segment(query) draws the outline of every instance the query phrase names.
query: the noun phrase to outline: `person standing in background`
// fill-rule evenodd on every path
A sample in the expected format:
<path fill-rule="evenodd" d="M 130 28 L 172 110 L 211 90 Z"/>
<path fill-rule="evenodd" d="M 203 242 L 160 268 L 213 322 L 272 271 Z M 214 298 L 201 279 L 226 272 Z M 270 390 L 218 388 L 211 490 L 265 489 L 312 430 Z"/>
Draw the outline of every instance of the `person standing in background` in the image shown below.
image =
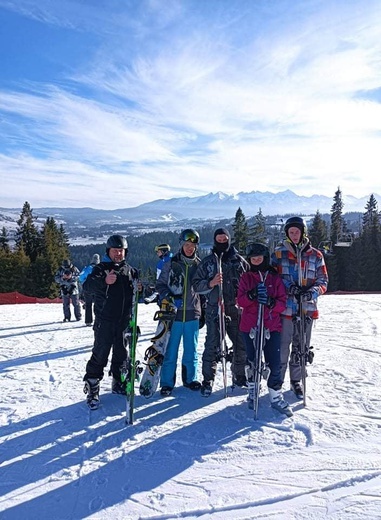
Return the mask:
<path fill-rule="evenodd" d="M 77 321 L 80 321 L 82 317 L 81 308 L 79 300 L 79 289 L 78 284 L 79 270 L 71 263 L 70 259 L 64 259 L 61 266 L 57 271 L 55 275 L 55 281 L 60 287 L 60 291 L 63 303 L 63 309 L 64 317 L 63 322 L 70 322 L 71 316 L 70 301 L 74 308 L 74 314 Z"/>
<path fill-rule="evenodd" d="M 84 303 L 85 305 L 85 322 L 86 326 L 91 326 L 93 323 L 93 314 L 94 294 L 86 290 L 83 286 L 88 276 L 92 271 L 94 266 L 100 263 L 100 258 L 99 254 L 94 254 L 91 261 L 89 265 L 88 265 L 80 272 L 79 277 L 79 281 L 82 287 Z"/>

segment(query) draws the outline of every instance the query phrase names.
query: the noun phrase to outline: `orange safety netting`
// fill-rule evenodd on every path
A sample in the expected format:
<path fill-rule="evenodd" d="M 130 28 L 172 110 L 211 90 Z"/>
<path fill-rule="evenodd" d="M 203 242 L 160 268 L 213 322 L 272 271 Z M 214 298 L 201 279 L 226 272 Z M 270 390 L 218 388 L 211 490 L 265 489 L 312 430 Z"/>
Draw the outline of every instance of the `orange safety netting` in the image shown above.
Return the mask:
<path fill-rule="evenodd" d="M 47 298 L 41 298 L 26 296 L 18 292 L 10 292 L 8 293 L 0 293 L 0 304 L 14 304 L 37 303 L 62 303 L 62 299 L 58 298 L 51 299 Z"/>

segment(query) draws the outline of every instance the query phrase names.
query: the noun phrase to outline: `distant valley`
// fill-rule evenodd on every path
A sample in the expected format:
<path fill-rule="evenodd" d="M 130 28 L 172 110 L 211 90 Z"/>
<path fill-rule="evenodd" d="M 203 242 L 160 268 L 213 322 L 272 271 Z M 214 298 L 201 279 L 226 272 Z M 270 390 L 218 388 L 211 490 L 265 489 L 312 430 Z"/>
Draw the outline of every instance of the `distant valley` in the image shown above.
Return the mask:
<path fill-rule="evenodd" d="M 247 218 L 253 217 L 261 209 L 264 216 L 281 216 L 293 214 L 314 215 L 318 209 L 322 214 L 331 212 L 333 197 L 314 195 L 310 197 L 299 196 L 289 190 L 277 193 L 253 191 L 248 193 L 242 192 L 236 195 L 229 195 L 222 192 L 212 193 L 199 197 L 187 197 L 157 200 L 131 208 L 108 210 L 101 210 L 88 207 L 82 208 L 33 208 L 33 201 L 28 201 L 31 205 L 37 223 L 42 223 L 48 217 L 54 217 L 59 224 L 63 224 L 70 236 L 70 244 L 84 244 L 88 242 L 101 242 L 111 233 L 116 232 L 129 235 L 161 230 L 177 230 L 184 227 L 209 222 L 219 222 L 234 218 L 236 211 L 240 207 Z M 22 208 L 0 208 L 0 228 L 5 227 L 10 236 L 14 233 Z M 359 198 L 347 196 L 342 198 L 344 203 L 344 213 L 353 212 L 364 212 L 369 197 Z M 379 196 L 374 193 L 375 199 L 380 200 Z"/>

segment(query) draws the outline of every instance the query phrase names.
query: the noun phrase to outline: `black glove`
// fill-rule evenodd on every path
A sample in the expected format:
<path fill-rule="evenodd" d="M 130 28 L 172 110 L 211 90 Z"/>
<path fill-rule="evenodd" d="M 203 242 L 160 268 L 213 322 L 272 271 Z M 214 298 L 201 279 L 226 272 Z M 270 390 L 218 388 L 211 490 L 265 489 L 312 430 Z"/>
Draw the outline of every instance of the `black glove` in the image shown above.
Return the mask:
<path fill-rule="evenodd" d="M 71 295 L 72 295 L 74 291 L 76 288 L 77 287 L 73 284 L 71 284 L 68 289 L 68 294 Z"/>
<path fill-rule="evenodd" d="M 259 283 L 257 287 L 257 300 L 259 304 L 267 305 L 268 297 L 267 289 L 265 285 L 263 283 Z"/>
<path fill-rule="evenodd" d="M 66 285 L 62 285 L 60 286 L 61 292 L 63 295 L 67 295 L 68 293 L 68 287 Z"/>
<path fill-rule="evenodd" d="M 292 296 L 294 296 L 298 301 L 300 298 L 300 296 L 302 292 L 302 290 L 299 285 L 293 284 L 289 287 L 288 293 Z"/>
<path fill-rule="evenodd" d="M 307 302 L 312 300 L 313 298 L 313 291 L 311 290 L 307 290 L 301 294 L 301 299 L 303 302 Z"/>
<path fill-rule="evenodd" d="M 271 309 L 275 307 L 276 302 L 275 298 L 271 297 L 268 297 L 267 299 L 266 306 L 270 308 Z"/>
<path fill-rule="evenodd" d="M 255 301 L 257 298 L 257 288 L 253 288 L 255 289 L 252 289 L 247 292 L 247 297 L 250 299 L 248 300 Z"/>

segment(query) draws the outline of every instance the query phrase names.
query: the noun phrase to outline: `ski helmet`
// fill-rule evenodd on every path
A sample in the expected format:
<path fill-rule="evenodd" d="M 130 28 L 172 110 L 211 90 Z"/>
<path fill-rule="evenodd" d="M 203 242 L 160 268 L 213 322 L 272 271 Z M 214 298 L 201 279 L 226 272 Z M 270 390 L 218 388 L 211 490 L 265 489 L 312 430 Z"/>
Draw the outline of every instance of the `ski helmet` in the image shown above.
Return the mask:
<path fill-rule="evenodd" d="M 295 227 L 299 229 L 301 232 L 301 240 L 307 236 L 307 226 L 305 220 L 301 217 L 296 216 L 288 218 L 284 226 L 284 231 L 287 237 L 288 238 L 289 238 L 288 231 L 291 227 Z"/>
<path fill-rule="evenodd" d="M 106 249 L 107 253 L 110 248 L 122 249 L 125 249 L 127 252 L 128 246 L 128 244 L 126 238 L 120 235 L 113 235 L 108 238 L 106 245 Z"/>
<path fill-rule="evenodd" d="M 171 250 L 171 249 L 169 244 L 161 244 L 156 246 L 155 247 L 155 252 L 161 251 L 164 255 L 165 254 Z"/>
<path fill-rule="evenodd" d="M 189 228 L 182 231 L 179 238 L 179 242 L 181 246 L 186 242 L 188 241 L 194 244 L 198 245 L 200 240 L 200 237 L 198 232 L 193 229 Z"/>
<path fill-rule="evenodd" d="M 246 251 L 246 255 L 249 260 L 252 257 L 258 256 L 269 257 L 269 249 L 264 244 L 260 243 L 252 243 L 247 246 Z"/>
<path fill-rule="evenodd" d="M 62 267 L 66 269 L 70 269 L 72 265 L 70 259 L 64 259 L 62 263 Z"/>

